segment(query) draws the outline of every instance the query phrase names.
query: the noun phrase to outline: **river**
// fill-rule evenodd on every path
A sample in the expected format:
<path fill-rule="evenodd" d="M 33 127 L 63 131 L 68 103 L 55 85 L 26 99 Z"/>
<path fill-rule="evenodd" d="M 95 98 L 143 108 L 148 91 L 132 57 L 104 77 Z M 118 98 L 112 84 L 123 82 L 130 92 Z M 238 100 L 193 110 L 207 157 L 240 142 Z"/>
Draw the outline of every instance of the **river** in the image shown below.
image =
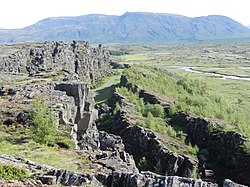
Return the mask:
<path fill-rule="evenodd" d="M 217 73 L 209 72 L 205 72 L 197 70 L 194 69 L 199 68 L 206 68 L 204 67 L 200 67 L 192 66 L 194 67 L 184 66 L 160 66 L 160 68 L 169 69 L 177 69 L 185 71 L 197 73 L 211 75 L 221 77 L 221 79 L 226 80 L 239 80 L 250 81 L 250 78 L 235 76 L 229 75 L 225 75 Z"/>

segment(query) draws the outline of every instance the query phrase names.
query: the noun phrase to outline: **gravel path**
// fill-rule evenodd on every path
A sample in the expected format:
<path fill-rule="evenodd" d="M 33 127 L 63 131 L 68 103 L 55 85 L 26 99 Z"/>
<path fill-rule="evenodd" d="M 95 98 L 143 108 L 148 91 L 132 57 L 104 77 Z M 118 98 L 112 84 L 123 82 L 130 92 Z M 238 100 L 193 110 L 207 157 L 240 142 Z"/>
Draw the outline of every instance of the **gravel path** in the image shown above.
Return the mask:
<path fill-rule="evenodd" d="M 104 89 L 113 85 L 114 85 L 116 79 L 120 79 L 121 76 L 117 76 L 113 78 L 104 84 L 104 85 L 93 91 L 93 97 L 94 97 L 99 94 L 100 91 Z"/>

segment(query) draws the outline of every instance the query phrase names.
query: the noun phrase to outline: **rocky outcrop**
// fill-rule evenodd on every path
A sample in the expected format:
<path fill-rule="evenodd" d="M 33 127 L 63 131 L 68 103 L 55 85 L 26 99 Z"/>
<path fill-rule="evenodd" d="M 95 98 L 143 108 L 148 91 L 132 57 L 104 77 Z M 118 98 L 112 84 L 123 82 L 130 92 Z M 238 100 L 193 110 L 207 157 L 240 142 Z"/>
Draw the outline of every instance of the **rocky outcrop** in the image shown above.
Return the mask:
<path fill-rule="evenodd" d="M 28 74 L 32 76 L 35 76 L 43 72 L 64 72 L 65 76 L 65 79 L 76 79 L 85 81 L 92 83 L 101 78 L 102 76 L 110 74 L 110 67 L 109 52 L 104 48 L 100 45 L 95 48 L 91 48 L 88 42 L 80 41 L 73 41 L 72 43 L 56 42 L 30 43 L 19 44 L 9 45 L 4 45 L 0 46 L 1 55 L 0 56 L 0 71 L 7 73 L 24 74 Z"/>
<path fill-rule="evenodd" d="M 47 105 L 52 109 L 53 113 L 57 116 L 57 120 L 56 125 L 60 124 L 72 129 L 71 134 L 72 138 L 77 142 L 76 147 L 83 149 L 96 149 L 99 145 L 98 141 L 99 135 L 94 121 L 98 118 L 97 110 L 94 109 L 94 101 L 90 92 L 90 87 L 88 84 L 80 82 L 72 82 L 50 83 L 38 83 L 22 85 L 18 85 L 12 89 L 16 92 L 10 96 L 12 103 L 6 103 L 6 107 L 4 104 L 6 102 L 3 102 L 2 108 L 15 108 L 15 113 L 7 120 L 14 122 L 28 126 L 32 124 L 32 120 L 29 115 L 26 111 L 30 110 L 30 105 L 36 97 L 40 96 Z"/>
<path fill-rule="evenodd" d="M 89 92 L 89 85 L 85 83 L 67 83 L 63 82 L 65 83 L 59 83 L 55 85 L 55 90 L 58 90 L 66 92 L 66 95 L 74 98 L 75 106 L 73 109 L 76 108 L 76 113 L 72 116 L 74 116 L 73 122 L 74 126 L 73 132 L 73 136 L 77 142 L 77 146 L 81 149 L 90 149 L 90 148 L 94 149 L 98 148 L 99 145 L 98 140 L 99 135 L 97 131 L 97 129 L 95 125 L 95 121 L 98 117 L 97 110 L 94 109 L 94 102 L 93 98 Z"/>
<path fill-rule="evenodd" d="M 187 176 L 189 172 L 193 170 L 198 165 L 197 161 L 193 159 L 186 155 L 177 154 L 166 148 L 156 134 L 152 131 L 139 126 L 135 126 L 131 125 L 125 116 L 127 115 L 121 111 L 122 112 L 115 115 L 113 120 L 116 122 L 116 127 L 110 129 L 112 133 L 118 134 L 122 137 L 124 141 L 127 146 L 127 150 L 136 158 L 137 165 L 141 158 L 145 157 L 148 163 L 148 169 L 152 171 L 156 171 L 163 174 L 170 175 Z"/>
<path fill-rule="evenodd" d="M 179 186 L 194 187 L 217 187 L 218 185 L 213 183 L 205 182 L 201 180 L 185 178 L 176 176 L 163 176 L 159 175 L 149 172 L 143 172 L 139 174 L 127 173 L 113 173 L 109 175 L 105 176 L 101 175 L 97 175 L 97 179 L 101 181 L 105 185 L 103 186 L 122 187 L 149 187 L 153 186 L 166 187 L 175 187 Z"/>
<path fill-rule="evenodd" d="M 31 187 L 47 185 L 80 186 L 109 187 L 149 187 L 153 186 L 168 187 L 184 186 L 191 187 L 217 187 L 219 184 L 208 182 L 206 182 L 199 179 L 194 179 L 186 178 L 175 176 L 163 176 L 150 172 L 133 173 L 129 172 L 110 172 L 108 173 L 98 172 L 94 174 L 80 173 L 67 170 L 53 168 L 30 161 L 26 159 L 18 158 L 19 159 L 6 155 L 0 155 L 0 163 L 9 162 L 7 163 L 13 162 L 17 167 L 25 168 L 37 173 L 34 179 L 30 179 L 18 181 L 6 181 L 0 180 L 0 186 L 8 186 L 12 185 L 21 186 L 33 186 Z M 245 187 L 228 180 L 224 180 L 223 187 Z"/>
<path fill-rule="evenodd" d="M 180 125 L 187 133 L 190 140 L 192 144 L 195 144 L 199 146 L 200 148 L 207 147 L 208 140 L 209 136 L 209 131 L 208 127 L 210 124 L 212 129 L 213 127 L 213 126 L 209 121 L 199 117 L 191 113 L 180 112 L 171 119 L 170 124 L 175 125 Z"/>
<path fill-rule="evenodd" d="M 228 179 L 225 179 L 223 182 L 223 187 L 245 187 L 247 186 L 243 185 L 235 183 L 232 181 Z"/>
<path fill-rule="evenodd" d="M 206 164 L 212 166 L 216 175 L 231 179 L 237 182 L 245 184 L 250 185 L 250 175 L 248 171 L 250 170 L 250 156 L 245 152 L 243 148 L 246 141 L 247 141 L 245 137 L 235 132 L 225 131 L 220 130 L 220 125 L 212 123 L 208 120 L 201 118 L 191 113 L 180 112 L 174 117 L 171 122 L 173 124 L 177 123 L 183 127 L 186 131 L 192 143 L 198 145 L 201 151 L 202 149 L 208 151 L 208 155 L 201 155 L 207 160 Z M 216 165 L 213 163 L 217 163 Z"/>
<path fill-rule="evenodd" d="M 78 173 L 66 170 L 53 170 L 38 178 L 43 184 L 49 185 L 53 185 L 60 184 L 64 186 L 85 186 L 89 185 L 97 187 L 102 187 L 103 185 L 96 179 L 94 175 L 90 174 Z"/>
<path fill-rule="evenodd" d="M 136 166 L 135 163 L 133 156 L 132 156 L 125 151 L 125 147 L 121 138 L 121 137 L 106 133 L 107 132 L 100 131 L 99 134 L 100 150 L 102 151 L 101 153 L 96 155 L 96 160 L 93 162 L 99 164 L 110 170 L 105 173 L 115 172 L 113 171 L 125 172 L 129 172 L 138 173 L 139 171 Z"/>
<path fill-rule="evenodd" d="M 172 120 L 168 123 L 172 126 L 179 125 L 177 126 L 186 132 L 190 141 L 194 145 L 198 145 L 200 152 L 198 156 L 199 162 L 199 169 L 203 178 L 207 180 L 214 181 L 214 175 L 223 178 L 229 178 L 239 183 L 248 184 L 249 186 L 249 175 L 247 171 L 249 170 L 250 158 L 248 154 L 244 151 L 243 147 L 246 140 L 242 135 L 234 132 L 227 132 L 220 130 L 222 125 L 218 122 L 212 122 L 206 119 L 197 116 L 191 113 L 180 112 L 172 118 Z M 111 128 L 111 132 L 120 135 L 123 139 L 127 146 L 127 148 L 136 159 L 137 165 L 139 161 L 138 158 L 145 156 L 150 163 L 155 167 L 149 168 L 153 172 L 157 165 L 157 172 L 173 175 L 185 176 L 190 169 L 195 166 L 195 163 L 187 157 L 167 151 L 158 139 L 156 134 L 148 130 L 141 127 L 131 125 L 129 120 L 131 116 L 128 111 L 131 109 L 128 109 L 119 111 L 113 118 L 114 125 Z M 136 89 L 136 93 L 139 91 L 141 97 L 148 102 L 152 104 L 162 104 L 156 95 L 143 92 L 147 94 L 141 94 L 143 89 L 136 87 L 129 86 L 127 83 L 126 76 L 121 77 L 121 81 L 123 85 L 131 89 Z M 129 108 L 129 104 L 125 101 L 127 100 L 121 95 L 116 92 L 110 101 L 110 106 L 114 109 L 116 101 L 120 104 L 121 108 Z M 162 149 L 156 149 L 160 147 Z"/>
<path fill-rule="evenodd" d="M 186 176 L 198 165 L 197 160 L 195 160 L 186 155 L 177 154 L 166 148 L 159 138 L 154 132 L 150 130 L 133 124 L 130 120 L 131 116 L 129 112 L 130 105 L 127 103 L 125 98 L 116 91 L 110 102 L 111 107 L 114 108 L 116 101 L 121 106 L 121 110 L 116 113 L 112 118 L 112 124 L 108 132 L 119 135 L 123 140 L 126 146 L 126 150 L 133 155 L 138 166 L 140 160 L 144 157 L 146 160 L 148 169 L 152 171 L 156 171 L 159 173 L 167 175 L 171 175 Z"/>
<path fill-rule="evenodd" d="M 40 96 L 47 105 L 51 108 L 53 113 L 57 116 L 57 125 L 62 125 L 67 129 L 71 129 L 71 135 L 76 143 L 76 148 L 82 150 L 86 151 L 93 166 L 97 171 L 101 171 L 106 173 L 115 172 L 131 172 L 138 173 L 138 170 L 135 164 L 133 157 L 125 151 L 125 147 L 120 137 L 108 134 L 104 132 L 98 132 L 95 122 L 98 116 L 97 111 L 94 107 L 94 101 L 88 84 L 81 82 L 71 82 L 49 83 L 39 83 L 20 85 L 13 87 L 15 94 L 11 96 L 9 95 L 4 96 L 13 102 L 13 106 L 8 102 L 2 102 L 2 108 L 14 108 L 16 113 L 10 113 L 8 117 L 4 121 L 6 125 L 12 125 L 17 123 L 28 128 L 34 124 L 28 112 L 23 109 L 30 110 L 30 105 L 37 96 Z M 49 177 L 43 180 L 53 182 L 53 178 Z M 62 182 L 66 184 L 68 182 Z"/>

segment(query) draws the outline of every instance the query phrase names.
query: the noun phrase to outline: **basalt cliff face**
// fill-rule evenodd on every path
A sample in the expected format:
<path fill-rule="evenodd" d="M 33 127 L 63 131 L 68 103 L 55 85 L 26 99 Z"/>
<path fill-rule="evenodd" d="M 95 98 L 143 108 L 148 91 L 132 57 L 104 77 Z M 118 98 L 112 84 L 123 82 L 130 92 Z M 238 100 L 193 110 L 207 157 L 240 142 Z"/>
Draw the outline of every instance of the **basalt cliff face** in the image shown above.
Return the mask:
<path fill-rule="evenodd" d="M 67 186 L 102 186 L 123 187 L 136 186 L 140 187 L 147 186 L 194 186 L 200 187 L 219 186 L 214 182 L 187 178 L 190 171 L 198 167 L 199 160 L 190 156 L 172 151 L 164 146 L 163 138 L 153 131 L 133 124 L 128 117 L 129 106 L 121 95 L 115 94 L 110 105 L 96 109 L 90 86 L 104 76 L 111 75 L 109 55 L 106 49 L 100 46 L 93 48 L 86 42 L 74 42 L 70 43 L 54 42 L 47 42 L 43 43 L 6 45 L 0 47 L 1 52 L 0 61 L 1 80 L 0 99 L 1 106 L 0 114 L 1 126 L 5 128 L 30 128 L 33 124 L 29 111 L 31 104 L 39 95 L 56 116 L 56 125 L 63 125 L 74 141 L 77 154 L 87 157 L 92 172 L 82 169 L 82 173 L 39 164 L 24 158 L 16 158 L 1 152 L 0 163 L 11 164 L 31 171 L 36 173 L 33 178 L 11 182 L 0 179 L 0 185 L 5 186 L 13 185 L 18 186 L 37 186 L 61 184 Z M 119 102 L 122 107 L 121 111 L 112 117 L 109 125 L 111 128 L 106 132 L 98 129 L 96 123 L 97 118 L 105 113 L 99 111 L 106 107 L 106 113 L 112 108 L 115 102 Z M 139 171 L 138 166 L 143 156 L 151 163 L 147 169 L 161 174 L 161 175 L 147 171 Z M 144 91 L 141 95 L 147 97 L 149 101 L 155 102 L 158 98 Z M 223 186 L 240 186 L 231 181 L 225 180 Z M 194 142 L 200 140 L 194 138 Z"/>
<path fill-rule="evenodd" d="M 109 70 L 109 54 L 107 50 L 100 45 L 94 48 L 90 46 L 88 42 L 80 41 L 73 41 L 72 43 L 56 42 L 30 43 L 19 44 L 11 45 L 2 45 L 0 48 L 1 53 L 0 58 L 0 71 L 5 73 L 26 74 L 30 75 L 30 76 L 45 72 L 62 72 L 67 75 L 67 79 L 74 79 L 86 82 L 93 83 L 97 80 L 104 76 L 109 75 L 110 71 Z"/>

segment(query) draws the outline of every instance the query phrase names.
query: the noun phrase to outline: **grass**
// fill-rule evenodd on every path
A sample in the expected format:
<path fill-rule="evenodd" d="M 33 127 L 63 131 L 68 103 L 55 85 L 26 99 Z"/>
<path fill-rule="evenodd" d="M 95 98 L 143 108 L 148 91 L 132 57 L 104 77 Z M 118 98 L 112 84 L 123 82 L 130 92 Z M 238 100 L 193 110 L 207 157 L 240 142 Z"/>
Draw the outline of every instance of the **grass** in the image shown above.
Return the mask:
<path fill-rule="evenodd" d="M 55 145 L 52 147 L 40 144 L 33 141 L 29 135 L 31 133 L 26 130 L 20 127 L 16 128 L 8 128 L 1 125 L 0 136 L 0 154 L 5 154 L 10 155 L 16 157 L 25 158 L 41 164 L 49 165 L 58 168 L 65 169 L 78 172 L 83 172 L 83 168 L 89 164 L 90 162 L 82 152 L 74 150 L 69 150 L 63 149 Z M 91 172 L 88 168 L 87 172 Z"/>
<path fill-rule="evenodd" d="M 250 137 L 250 129 L 249 125 L 250 117 L 250 102 L 249 81 L 227 80 L 222 80 L 218 77 L 202 74 L 186 72 L 182 70 L 172 69 L 168 69 L 168 72 L 176 75 L 176 77 L 181 76 L 192 82 L 199 82 L 206 87 L 206 93 L 202 94 L 192 94 L 188 93 L 187 84 L 182 85 L 183 89 L 177 88 L 172 77 L 167 80 L 163 78 L 164 76 L 156 73 L 146 68 L 141 68 L 139 75 L 132 76 L 131 80 L 134 84 L 138 84 L 153 92 L 174 97 L 180 103 L 179 107 L 172 110 L 180 110 L 191 111 L 203 117 L 214 118 L 218 118 L 227 124 L 226 129 L 235 130 Z M 244 41 L 222 42 L 214 43 L 205 43 L 193 44 L 150 46 L 146 47 L 138 46 L 128 46 L 130 54 L 119 57 L 115 57 L 115 60 L 133 65 L 142 66 L 151 66 L 155 67 L 166 66 L 197 66 L 197 69 L 205 72 L 214 72 L 222 74 L 243 77 L 250 77 L 249 64 L 249 43 Z M 146 76 L 151 77 L 151 80 L 147 80 Z"/>
<path fill-rule="evenodd" d="M 78 155 L 77 156 L 76 152 L 64 150 L 56 147 L 50 147 L 39 144 L 32 141 L 31 141 L 27 143 L 18 144 L 14 144 L 14 145 L 8 142 L 2 142 L 1 149 L 1 153 L 7 154 L 12 156 L 17 157 L 25 158 L 31 160 L 40 164 L 43 164 L 51 166 L 58 168 L 65 169 L 73 171 L 77 171 L 82 172 L 82 170 L 78 168 L 78 164 L 83 165 L 87 164 L 90 162 L 84 156 Z"/>
<path fill-rule="evenodd" d="M 227 101 L 234 107 L 239 111 L 236 113 L 240 113 L 246 117 L 244 117 L 245 122 L 250 121 L 250 99 L 249 101 L 250 95 L 249 88 L 250 82 L 248 81 L 227 80 L 223 80 L 217 77 L 214 77 L 210 75 L 199 74 L 193 73 L 185 72 L 181 70 L 175 70 L 171 69 L 173 70 L 167 70 L 182 76 L 187 77 L 191 79 L 195 79 L 206 83 L 208 91 L 209 92 L 219 96 L 223 99 Z M 221 104 L 224 105 L 224 103 Z"/>
<path fill-rule="evenodd" d="M 15 167 L 11 165 L 5 164 L 0 163 L 0 178 L 1 178 L 5 180 L 16 180 L 25 179 L 31 177 L 31 172 L 27 171 L 27 170 Z"/>
<path fill-rule="evenodd" d="M 152 66 L 159 65 L 169 65 L 192 66 L 200 66 L 204 67 L 219 66 L 227 67 L 236 66 L 249 66 L 249 57 L 248 53 L 249 43 L 246 41 L 236 41 L 234 42 L 222 42 L 186 44 L 172 45 L 166 45 L 158 46 L 154 45 L 148 46 L 136 46 L 134 45 L 126 47 L 131 50 L 128 55 L 124 55 L 119 57 L 113 57 L 114 60 L 122 63 L 135 64 L 139 65 L 140 64 Z M 125 46 L 120 46 L 123 48 Z"/>

